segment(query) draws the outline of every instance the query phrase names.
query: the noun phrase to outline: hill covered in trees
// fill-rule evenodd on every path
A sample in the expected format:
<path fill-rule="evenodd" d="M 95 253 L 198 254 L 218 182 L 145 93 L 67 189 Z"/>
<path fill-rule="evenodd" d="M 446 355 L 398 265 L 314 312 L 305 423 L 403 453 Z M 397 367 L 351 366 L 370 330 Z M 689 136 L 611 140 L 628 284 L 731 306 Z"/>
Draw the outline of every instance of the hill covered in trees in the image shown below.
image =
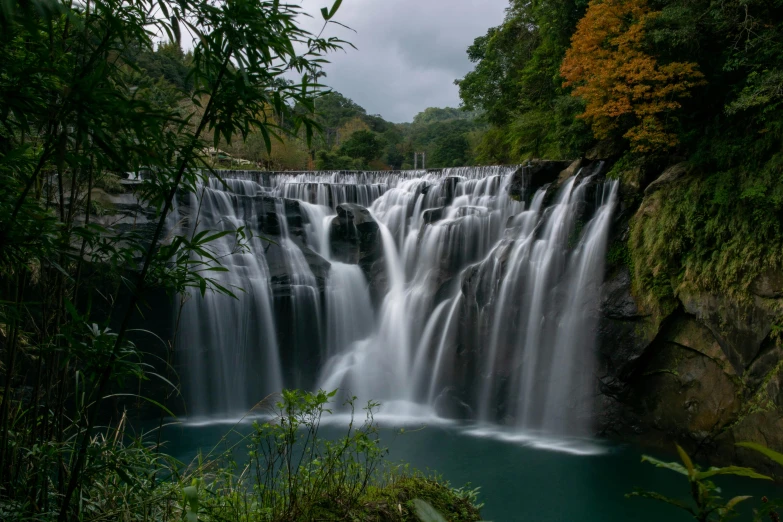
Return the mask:
<path fill-rule="evenodd" d="M 236 140 L 231 143 L 219 142 L 219 149 L 226 152 L 225 158 L 231 157 L 249 161 L 258 168 L 273 170 L 292 170 L 315 169 L 323 170 L 392 169 L 413 168 L 414 152 L 426 152 L 427 167 L 437 168 L 475 164 L 475 149 L 482 137 L 486 126 L 478 111 L 470 111 L 457 108 L 429 108 L 414 117 L 411 123 L 396 124 L 386 121 L 379 115 L 368 114 L 364 108 L 336 91 L 330 91 L 316 98 L 314 120 L 320 125 L 309 146 L 304 132 L 272 141 L 271 151 L 267 151 L 263 135 L 259 133 L 251 133 L 246 141 Z M 140 52 L 137 58 L 139 65 L 150 78 L 156 81 L 159 88 L 191 89 L 188 72 L 192 64 L 192 56 L 183 52 L 176 43 L 165 43 L 153 51 Z M 289 127 L 285 121 L 279 121 L 279 125 Z"/>
<path fill-rule="evenodd" d="M 385 121 L 380 115 L 368 115 L 364 109 L 337 92 L 331 92 L 319 98 L 316 102 L 317 117 L 323 126 L 323 133 L 315 144 L 316 164 L 318 169 L 392 168 L 397 169 L 413 168 L 414 152 L 426 152 L 427 167 L 437 168 L 475 164 L 474 148 L 485 127 L 476 113 L 454 108 L 429 108 L 415 116 L 412 123 L 395 124 Z"/>

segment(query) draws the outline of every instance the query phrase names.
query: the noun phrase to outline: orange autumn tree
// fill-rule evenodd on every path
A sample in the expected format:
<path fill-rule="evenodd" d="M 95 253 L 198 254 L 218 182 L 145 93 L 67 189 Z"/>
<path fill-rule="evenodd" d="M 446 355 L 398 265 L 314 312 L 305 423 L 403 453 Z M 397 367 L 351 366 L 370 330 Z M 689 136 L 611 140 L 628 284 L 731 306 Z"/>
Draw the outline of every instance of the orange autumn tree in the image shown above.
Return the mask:
<path fill-rule="evenodd" d="M 703 83 L 703 76 L 695 63 L 674 62 L 660 65 L 655 57 L 646 52 L 645 40 L 647 24 L 661 13 L 650 10 L 646 0 L 591 0 L 587 12 L 578 24 L 561 67 L 564 85 L 573 87 L 572 95 L 581 98 L 586 104 L 585 112 L 579 117 L 588 121 L 597 139 L 607 138 L 617 129 L 622 130 L 636 152 L 662 151 L 678 144 L 677 135 L 670 130 L 673 112 L 681 107 L 680 100 L 689 96 L 692 88 Z"/>

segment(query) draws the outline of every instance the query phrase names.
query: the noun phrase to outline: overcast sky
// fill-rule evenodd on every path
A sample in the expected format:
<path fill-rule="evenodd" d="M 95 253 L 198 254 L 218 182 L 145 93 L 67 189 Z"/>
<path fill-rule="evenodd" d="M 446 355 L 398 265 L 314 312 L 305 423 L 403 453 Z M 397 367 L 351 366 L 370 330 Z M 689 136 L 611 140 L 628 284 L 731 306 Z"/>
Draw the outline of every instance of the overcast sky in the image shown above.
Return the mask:
<path fill-rule="evenodd" d="M 325 35 L 340 37 L 353 43 L 357 48 L 331 54 L 324 83 L 361 105 L 371 114 L 379 114 L 392 122 L 408 122 L 419 112 L 428 107 L 459 106 L 458 88 L 452 82 L 473 69 L 465 51 L 475 38 L 486 33 L 487 29 L 501 23 L 509 0 L 344 0 L 335 20 L 354 29 L 354 33 L 331 23 Z M 319 8 L 332 5 L 332 0 L 301 0 L 302 7 L 314 17 L 303 22 L 308 29 L 317 32 L 323 23 Z"/>

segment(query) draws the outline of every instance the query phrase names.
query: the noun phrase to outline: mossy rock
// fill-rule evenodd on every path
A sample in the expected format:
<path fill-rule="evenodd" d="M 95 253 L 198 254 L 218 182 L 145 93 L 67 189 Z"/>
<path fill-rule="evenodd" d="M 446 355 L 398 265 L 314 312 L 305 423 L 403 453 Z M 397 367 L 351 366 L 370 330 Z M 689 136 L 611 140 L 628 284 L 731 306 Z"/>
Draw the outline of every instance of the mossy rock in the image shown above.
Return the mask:
<path fill-rule="evenodd" d="M 463 495 L 437 480 L 420 476 L 394 478 L 392 482 L 382 487 L 373 486 L 368 488 L 367 492 L 355 506 L 347 506 L 340 503 L 340 499 L 336 498 L 325 500 L 316 513 L 315 520 L 336 520 L 358 522 L 419 522 L 415 509 L 414 500 L 419 499 L 425 501 L 450 522 L 472 522 L 481 520 L 479 509 L 473 503 L 468 495 Z"/>
<path fill-rule="evenodd" d="M 654 343 L 646 360 L 639 368 L 632 387 L 630 403 L 634 405 L 635 413 L 648 431 L 648 437 L 653 439 L 686 441 L 698 445 L 714 437 L 726 426 L 734 422 L 741 409 L 742 397 L 742 384 L 712 333 L 692 317 L 685 315 L 678 315 Z"/>

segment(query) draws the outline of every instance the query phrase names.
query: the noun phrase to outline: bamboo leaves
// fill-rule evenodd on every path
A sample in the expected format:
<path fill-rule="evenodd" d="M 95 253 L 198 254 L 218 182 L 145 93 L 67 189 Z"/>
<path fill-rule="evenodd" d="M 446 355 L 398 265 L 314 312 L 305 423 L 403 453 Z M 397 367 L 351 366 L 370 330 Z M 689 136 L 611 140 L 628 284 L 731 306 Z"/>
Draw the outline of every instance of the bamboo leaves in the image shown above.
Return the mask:
<path fill-rule="evenodd" d="M 202 152 L 209 141 L 243 139 L 258 129 L 266 142 L 301 125 L 311 126 L 313 84 L 304 77 L 304 89 L 281 79 L 290 71 L 318 71 L 324 54 L 339 47 L 338 41 L 311 34 L 296 23 L 300 7 L 275 1 L 237 0 L 92 0 L 86 3 L 51 0 L 1 0 L 0 17 L 0 176 L 0 324 L 5 325 L 0 350 L 6 370 L 0 413 L 0 480 L 9 486 L 0 493 L 29 508 L 26 518 L 65 520 L 108 509 L 105 491 L 95 485 L 95 469 L 108 469 L 96 441 L 96 423 L 105 397 L 120 397 L 114 389 L 127 380 L 158 376 L 143 359 L 140 349 L 128 338 L 130 321 L 154 287 L 182 295 L 195 288 L 201 296 L 212 291 L 234 297 L 241 289 L 223 287 L 213 275 L 225 271 L 217 244 L 229 244 L 233 254 L 255 239 L 242 228 L 200 232 L 190 237 L 180 235 L 168 216 L 180 195 L 198 190 L 209 175 Z M 151 78 L 144 57 L 163 51 L 180 55 L 180 82 Z M 119 193 L 139 202 L 135 210 L 113 216 L 111 189 L 100 181 L 113 177 Z M 50 459 L 28 449 L 52 440 L 61 457 Z M 127 484 L 134 476 L 130 468 L 117 468 L 112 475 Z M 32 399 L 18 400 L 17 386 L 30 386 Z M 185 57 L 178 43 L 191 37 L 192 57 Z M 169 48 L 155 50 L 158 34 L 169 37 Z M 38 469 L 53 481 L 42 481 L 23 470 Z"/>
<path fill-rule="evenodd" d="M 342 0 L 335 0 L 335 2 L 330 10 L 325 7 L 321 9 L 322 17 L 323 15 L 324 20 L 329 21 L 334 17 L 342 2 Z"/>

